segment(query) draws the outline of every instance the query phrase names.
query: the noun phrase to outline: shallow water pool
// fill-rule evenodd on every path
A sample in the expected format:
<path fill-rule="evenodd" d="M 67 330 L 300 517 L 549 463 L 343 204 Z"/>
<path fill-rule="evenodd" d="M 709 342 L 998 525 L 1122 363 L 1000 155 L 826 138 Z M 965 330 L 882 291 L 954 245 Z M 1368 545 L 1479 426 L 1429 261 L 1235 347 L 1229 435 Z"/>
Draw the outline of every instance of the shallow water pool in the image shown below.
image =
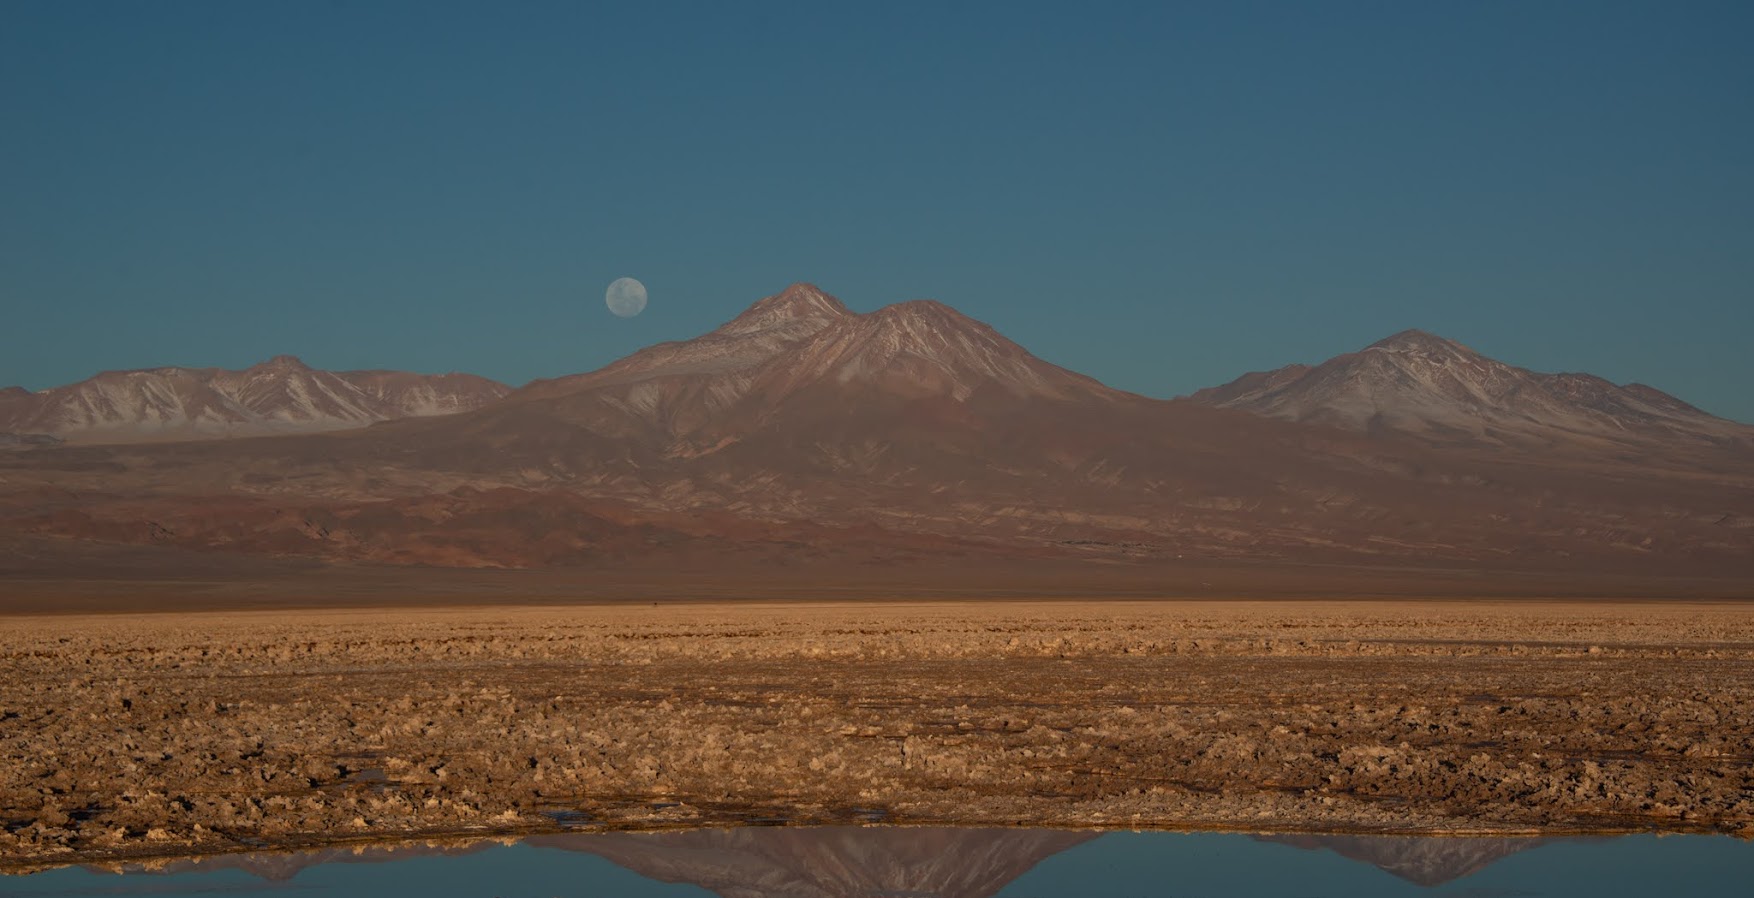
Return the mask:
<path fill-rule="evenodd" d="M 387 845 L 290 853 L 262 852 L 127 866 L 121 871 L 74 867 L 0 879 L 0 894 L 27 896 L 419 895 L 434 898 L 523 898 L 527 896 L 725 896 L 729 898 L 1071 898 L 1075 896 L 1298 896 L 1627 896 L 1741 894 L 1754 879 L 1754 843 L 1718 836 L 1534 838 L 1488 838 L 1093 832 L 1023 829 L 852 827 L 815 828 L 755 827 L 651 834 L 568 833 L 520 840 Z"/>

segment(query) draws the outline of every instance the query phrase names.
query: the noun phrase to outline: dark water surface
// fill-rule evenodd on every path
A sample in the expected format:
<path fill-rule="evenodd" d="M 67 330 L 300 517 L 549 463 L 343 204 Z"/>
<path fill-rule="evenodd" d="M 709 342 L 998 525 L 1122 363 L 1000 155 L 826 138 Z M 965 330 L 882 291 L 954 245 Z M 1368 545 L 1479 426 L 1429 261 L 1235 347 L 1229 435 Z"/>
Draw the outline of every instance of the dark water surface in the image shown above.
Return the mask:
<path fill-rule="evenodd" d="M 222 856 L 170 862 L 153 871 L 130 866 L 125 873 L 75 867 L 0 879 L 0 894 L 22 896 L 207 896 L 271 894 L 326 896 L 415 895 L 424 898 L 508 898 L 572 896 L 724 896 L 728 898 L 1071 898 L 1075 896 L 1297 896 L 1602 896 L 1744 895 L 1754 882 L 1754 843 L 1718 836 L 1547 838 L 1442 838 L 1053 831 L 1049 829 L 842 828 L 751 828 L 651 834 L 569 834 L 533 837 L 511 844 L 402 845 Z"/>

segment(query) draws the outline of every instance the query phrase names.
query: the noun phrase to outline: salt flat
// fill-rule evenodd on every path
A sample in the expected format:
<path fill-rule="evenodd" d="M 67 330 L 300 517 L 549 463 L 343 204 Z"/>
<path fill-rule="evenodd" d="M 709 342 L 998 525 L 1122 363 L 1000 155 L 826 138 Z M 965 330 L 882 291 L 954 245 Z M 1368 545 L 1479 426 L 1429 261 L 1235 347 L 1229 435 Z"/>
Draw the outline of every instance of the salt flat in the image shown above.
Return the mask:
<path fill-rule="evenodd" d="M 979 601 L 735 603 L 9 616 L 0 627 L 0 859 L 7 867 L 400 837 L 766 822 L 859 822 L 1417 832 L 1754 831 L 1754 604 L 1687 601 Z"/>

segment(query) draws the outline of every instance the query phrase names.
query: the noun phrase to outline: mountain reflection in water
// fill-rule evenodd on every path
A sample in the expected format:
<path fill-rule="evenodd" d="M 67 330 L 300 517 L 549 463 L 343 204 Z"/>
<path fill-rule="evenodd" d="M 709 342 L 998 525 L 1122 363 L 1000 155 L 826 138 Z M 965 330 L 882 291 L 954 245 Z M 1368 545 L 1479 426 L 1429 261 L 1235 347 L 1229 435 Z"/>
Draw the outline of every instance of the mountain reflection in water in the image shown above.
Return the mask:
<path fill-rule="evenodd" d="M 1346 858 L 1363 862 L 1408 881 L 1425 886 L 1437 886 L 1476 872 L 1505 857 L 1549 843 L 1566 840 L 1547 838 L 1441 838 L 1405 836 L 1327 835 L 1263 835 L 1254 837 L 1260 841 L 1306 849 L 1327 850 Z"/>
<path fill-rule="evenodd" d="M 566 896 L 776 898 L 1048 898 L 1065 896 L 1350 895 L 1645 895 L 1665 891 L 1738 888 L 1754 868 L 1754 845 L 1723 837 L 1505 838 L 1290 835 L 881 827 L 751 828 L 661 833 L 570 833 L 501 841 L 361 846 L 302 852 L 260 852 L 107 867 L 67 868 L 20 878 L 0 878 L 0 892 L 25 896 L 253 893 L 291 888 L 306 894 L 341 896 L 404 893 L 428 896 Z"/>
<path fill-rule="evenodd" d="M 528 839 L 531 844 L 593 853 L 656 880 L 698 885 L 725 898 L 840 898 L 853 896 L 981 898 L 992 895 L 1046 858 L 1096 837 L 1097 833 L 1020 829 L 892 828 L 745 828 L 650 834 L 563 835 Z"/>

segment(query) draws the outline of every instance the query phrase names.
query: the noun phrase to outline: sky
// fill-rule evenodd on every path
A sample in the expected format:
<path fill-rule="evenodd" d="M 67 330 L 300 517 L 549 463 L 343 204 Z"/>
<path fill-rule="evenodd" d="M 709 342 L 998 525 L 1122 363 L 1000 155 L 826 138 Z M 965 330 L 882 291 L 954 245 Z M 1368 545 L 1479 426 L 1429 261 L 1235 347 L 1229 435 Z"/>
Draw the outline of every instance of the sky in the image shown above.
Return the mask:
<path fill-rule="evenodd" d="M 1027 3 L 146 3 L 0 0 L 0 383 L 44 389 L 104 370 L 170 365 L 241 367 L 286 352 L 321 368 L 469 371 L 513 383 L 592 369 L 656 341 L 694 337 L 796 280 L 815 283 L 859 312 L 918 297 L 948 302 L 1049 360 L 1145 395 L 1172 396 L 1287 363 L 1317 361 L 1415 326 L 1517 365 L 1649 383 L 1718 414 L 1754 421 L 1754 3 L 1739 2 Z M 608 314 L 603 290 L 624 275 L 646 284 L 650 305 L 634 319 Z"/>

